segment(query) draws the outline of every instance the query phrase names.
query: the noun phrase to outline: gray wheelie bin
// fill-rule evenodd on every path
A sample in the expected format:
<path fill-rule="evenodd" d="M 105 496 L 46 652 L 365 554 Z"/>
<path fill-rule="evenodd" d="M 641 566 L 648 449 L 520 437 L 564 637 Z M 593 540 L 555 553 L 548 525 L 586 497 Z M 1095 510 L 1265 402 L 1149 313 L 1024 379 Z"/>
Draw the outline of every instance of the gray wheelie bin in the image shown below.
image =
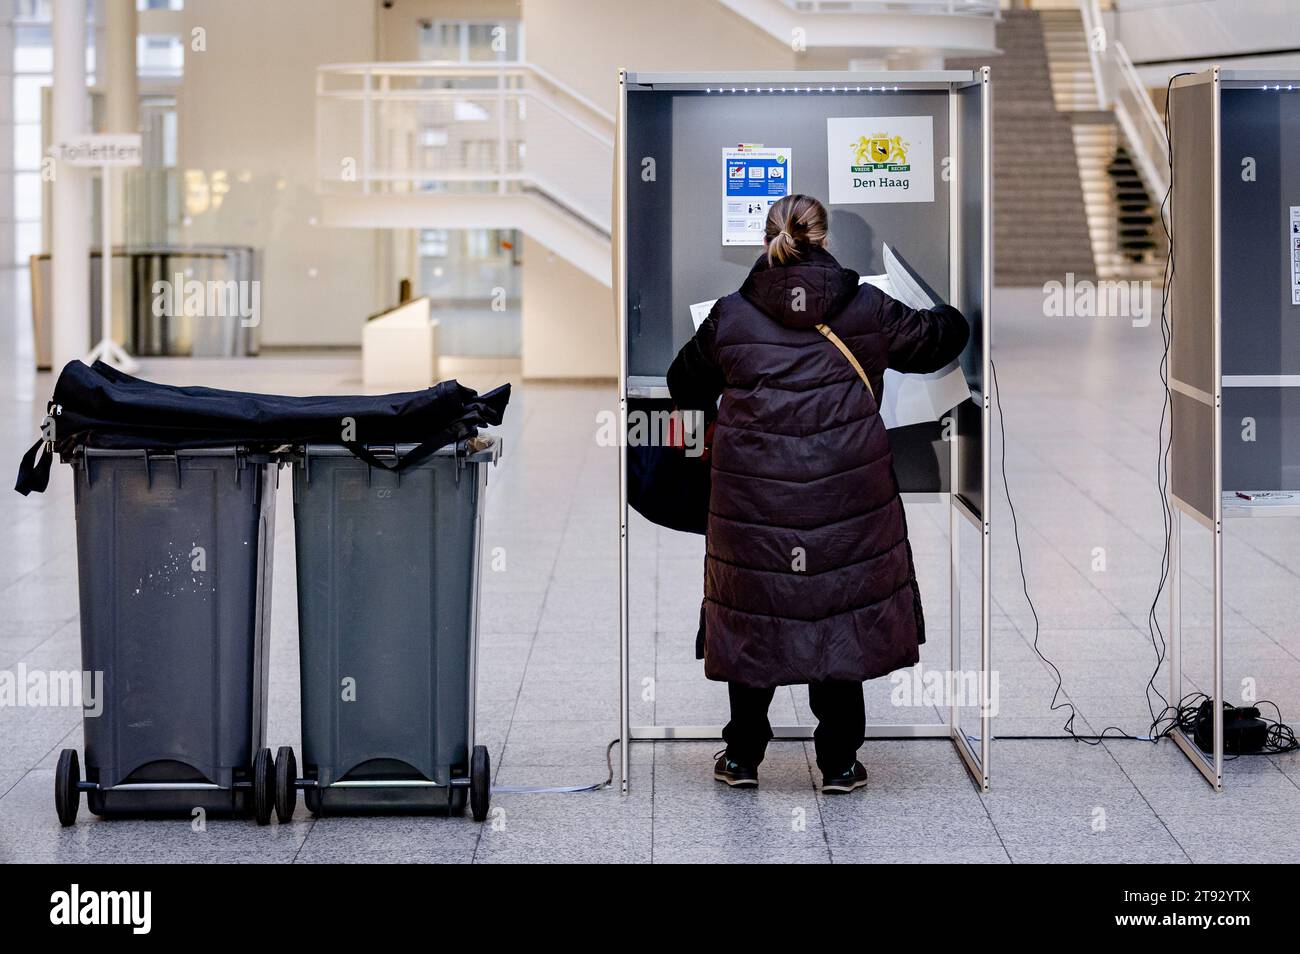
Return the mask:
<path fill-rule="evenodd" d="M 96 815 L 190 814 L 195 808 L 221 813 L 253 812 L 260 823 L 268 822 L 274 796 L 274 765 L 264 745 L 267 685 L 266 633 L 269 619 L 276 466 L 270 458 L 231 447 L 158 452 L 80 448 L 64 459 L 73 464 L 83 671 L 103 675 L 102 711 L 84 717 L 85 779 L 75 748 L 62 751 L 56 774 L 56 807 L 62 824 L 74 823 L 82 790 Z"/>
<path fill-rule="evenodd" d="M 479 567 L 487 470 L 501 454 L 498 438 L 484 435 L 446 447 L 398 472 L 393 469 L 416 445 L 366 448 L 380 466 L 365 462 L 343 446 L 309 445 L 293 456 L 301 683 L 303 776 L 299 778 L 292 749 L 282 748 L 276 758 L 276 811 L 282 821 L 291 817 L 299 787 L 311 812 L 463 812 L 467 799 L 477 821 L 487 816 L 491 771 L 486 748 L 474 744 Z"/>

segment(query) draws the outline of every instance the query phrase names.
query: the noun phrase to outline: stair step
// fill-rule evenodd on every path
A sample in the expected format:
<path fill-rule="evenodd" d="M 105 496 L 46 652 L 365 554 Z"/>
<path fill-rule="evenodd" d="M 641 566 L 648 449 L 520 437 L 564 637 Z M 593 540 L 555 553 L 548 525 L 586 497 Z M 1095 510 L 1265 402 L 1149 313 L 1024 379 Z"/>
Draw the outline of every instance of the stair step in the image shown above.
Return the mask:
<path fill-rule="evenodd" d="M 1037 285 L 1071 271 L 1083 276 L 1094 273 L 1095 267 L 1069 112 L 1097 110 L 1096 94 L 1081 26 L 1075 27 L 1067 45 L 1044 37 L 1046 21 L 1038 11 L 1005 11 L 996 28 L 996 41 L 1003 54 L 991 61 L 997 73 L 997 106 L 994 112 L 994 232 L 996 237 L 995 280 L 1002 284 L 1024 283 Z M 975 62 L 949 62 L 952 68 L 971 68 L 990 61 Z"/>

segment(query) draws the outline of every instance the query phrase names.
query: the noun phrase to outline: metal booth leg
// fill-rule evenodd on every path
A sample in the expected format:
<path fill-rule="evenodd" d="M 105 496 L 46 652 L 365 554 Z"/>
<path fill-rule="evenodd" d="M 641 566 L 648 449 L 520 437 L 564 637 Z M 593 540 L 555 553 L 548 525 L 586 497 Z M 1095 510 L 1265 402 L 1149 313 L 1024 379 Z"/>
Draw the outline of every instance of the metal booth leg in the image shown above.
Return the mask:
<path fill-rule="evenodd" d="M 1213 751 L 1208 757 L 1183 730 L 1175 725 L 1169 736 L 1216 791 L 1222 791 L 1223 748 L 1222 737 L 1222 520 L 1214 526 L 1207 520 L 1204 525 L 1213 535 L 1213 590 L 1214 610 L 1212 616 L 1213 683 L 1210 693 L 1216 703 Z M 1183 504 L 1175 500 L 1170 546 L 1170 704 L 1176 707 L 1183 697 L 1182 583 L 1182 532 Z"/>

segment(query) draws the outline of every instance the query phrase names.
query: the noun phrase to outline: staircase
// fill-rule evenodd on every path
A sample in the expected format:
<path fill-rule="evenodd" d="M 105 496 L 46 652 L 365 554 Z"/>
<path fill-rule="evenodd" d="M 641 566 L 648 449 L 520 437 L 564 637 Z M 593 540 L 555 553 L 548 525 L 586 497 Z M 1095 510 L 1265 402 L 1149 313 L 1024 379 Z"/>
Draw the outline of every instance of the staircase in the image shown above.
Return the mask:
<path fill-rule="evenodd" d="M 1053 98 L 1058 111 L 1100 111 L 1102 107 L 1092 69 L 1081 15 L 1077 10 L 1053 9 L 1040 11 L 1038 15 L 1042 26 L 1043 38 L 1048 60 Z"/>
<path fill-rule="evenodd" d="M 950 68 L 973 69 L 986 63 L 993 68 L 995 247 L 994 278 L 998 286 L 1039 286 L 1050 280 L 1063 281 L 1067 271 L 1079 279 L 1096 277 L 1096 267 L 1069 115 L 1057 109 L 1041 16 L 1033 11 L 1005 10 L 996 32 L 1001 55 L 979 60 L 948 60 Z"/>
<path fill-rule="evenodd" d="M 1152 198 L 1130 155 L 1129 148 L 1114 115 L 1100 101 L 1090 59 L 1085 25 L 1079 10 L 1060 9 L 1039 12 L 1048 59 L 1055 107 L 1071 120 L 1074 146 L 1083 192 L 1089 236 L 1099 279 L 1162 279 L 1164 269 L 1165 239 L 1159 216 L 1159 198 Z"/>
<path fill-rule="evenodd" d="M 1164 271 L 1165 236 L 1159 218 L 1158 200 L 1153 200 L 1136 169 L 1116 123 L 1106 119 L 1095 121 L 1075 121 L 1073 132 L 1088 218 L 1088 223 L 1099 279 L 1161 279 Z"/>

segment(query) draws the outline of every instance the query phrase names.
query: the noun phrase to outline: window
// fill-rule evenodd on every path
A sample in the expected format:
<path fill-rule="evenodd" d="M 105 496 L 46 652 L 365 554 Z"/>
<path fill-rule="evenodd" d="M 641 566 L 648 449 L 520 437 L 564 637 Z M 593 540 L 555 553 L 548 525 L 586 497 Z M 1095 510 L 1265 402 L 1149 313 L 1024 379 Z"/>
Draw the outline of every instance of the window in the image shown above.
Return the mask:
<path fill-rule="evenodd" d="M 9 30 L 12 41 L 12 60 L 0 64 L 0 80 L 10 79 L 12 120 L 8 139 L 0 139 L 0 188 L 12 189 L 12 202 L 0 203 L 0 208 L 12 205 L 12 216 L 1 219 L 0 266 L 26 265 L 30 255 L 42 251 L 42 203 L 44 183 L 40 174 L 42 159 L 42 104 L 45 88 L 52 84 L 52 5 L 50 0 L 7 0 L 13 16 L 0 24 L 0 29 Z M 175 106 L 169 97 L 146 93 L 142 96 L 141 119 L 148 165 L 175 165 Z M 137 38 L 138 75 L 150 79 L 180 79 L 184 64 L 184 45 L 179 35 L 146 35 Z M 100 3 L 90 0 L 87 4 L 87 82 L 94 83 L 96 24 Z M 137 11 L 182 11 L 184 0 L 136 0 Z"/>
<path fill-rule="evenodd" d="M 517 20 L 439 20 L 421 23 L 419 45 L 421 59 L 453 62 L 518 61 L 523 59 L 523 26 Z"/>
<path fill-rule="evenodd" d="M 169 78 L 178 79 L 183 75 L 185 45 L 179 35 L 142 35 L 137 37 L 137 70 L 139 76 L 151 78 Z"/>

